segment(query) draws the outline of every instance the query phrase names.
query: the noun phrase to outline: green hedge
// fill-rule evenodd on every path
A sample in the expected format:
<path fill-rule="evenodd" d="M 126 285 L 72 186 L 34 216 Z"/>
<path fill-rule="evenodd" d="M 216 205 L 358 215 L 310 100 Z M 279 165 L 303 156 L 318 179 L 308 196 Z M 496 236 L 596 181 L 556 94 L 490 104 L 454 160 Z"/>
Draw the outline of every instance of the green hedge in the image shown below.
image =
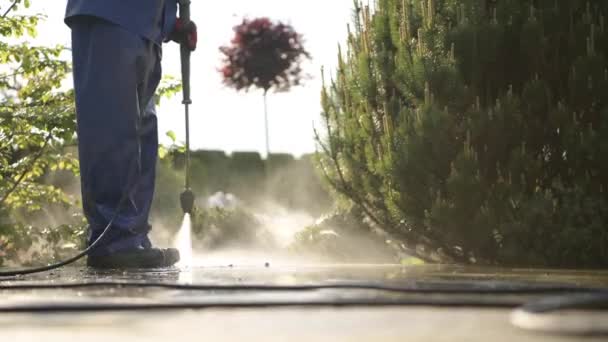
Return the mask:
<path fill-rule="evenodd" d="M 202 198 L 220 191 L 233 194 L 250 206 L 262 205 L 267 201 L 275 202 L 289 209 L 306 211 L 313 215 L 321 215 L 331 209 L 333 202 L 325 186 L 318 175 L 314 161 L 313 155 L 305 155 L 297 159 L 289 154 L 272 154 L 264 160 L 258 152 L 235 152 L 231 156 L 219 151 L 208 151 L 200 150 L 191 152 L 191 181 L 194 192 Z M 171 156 L 172 164 L 172 170 L 166 169 L 159 173 L 183 173 L 183 154 L 173 152 Z"/>

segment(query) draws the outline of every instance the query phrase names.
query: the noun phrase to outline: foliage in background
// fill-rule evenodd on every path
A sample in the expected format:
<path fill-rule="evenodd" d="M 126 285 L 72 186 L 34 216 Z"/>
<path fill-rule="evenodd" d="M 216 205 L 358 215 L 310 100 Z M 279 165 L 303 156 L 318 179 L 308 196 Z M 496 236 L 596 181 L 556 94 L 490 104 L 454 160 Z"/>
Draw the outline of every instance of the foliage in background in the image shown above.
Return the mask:
<path fill-rule="evenodd" d="M 0 11 L 3 15 L 0 19 L 0 95 L 0 255 L 0 265 L 7 256 L 18 262 L 39 261 L 44 252 L 35 252 L 38 242 L 46 241 L 66 250 L 74 244 L 70 236 L 81 232 L 76 226 L 72 232 L 67 228 L 82 222 L 77 216 L 65 226 L 36 229 L 30 225 L 31 221 L 49 222 L 48 216 L 43 209 L 51 207 L 65 211 L 76 201 L 44 178 L 51 171 L 79 172 L 75 154 L 64 150 L 65 145 L 73 144 L 75 123 L 72 91 L 66 91 L 61 86 L 69 70 L 69 64 L 61 56 L 64 51 L 62 46 L 49 47 L 39 46 L 31 42 L 35 36 L 37 23 L 45 17 L 41 15 L 21 15 L 18 9 L 29 6 L 29 1 L 14 1 L 0 0 Z M 18 258 L 17 251 L 22 251 L 23 258 Z M 61 241 L 68 241 L 66 246 L 61 245 Z"/>
<path fill-rule="evenodd" d="M 272 154 L 266 159 L 262 159 L 258 152 L 236 152 L 228 156 L 224 151 L 210 151 L 200 150 L 191 152 L 191 184 L 193 191 L 202 198 L 206 198 L 220 191 L 234 194 L 248 206 L 254 208 L 268 201 L 279 203 L 287 209 L 304 211 L 314 216 L 319 216 L 326 213 L 333 206 L 333 201 L 325 186 L 319 178 L 311 155 L 305 155 L 297 159 L 288 154 Z M 169 169 L 159 172 L 160 176 L 165 172 L 182 174 L 184 165 L 183 153 L 175 152 L 171 155 L 173 162 L 173 170 Z M 176 189 L 181 189 L 181 185 Z"/>
<path fill-rule="evenodd" d="M 608 263 L 608 165 L 604 159 L 608 152 L 608 108 L 605 94 L 608 87 L 608 34 L 606 24 L 608 5 L 607 1 L 501 0 L 378 0 L 373 10 L 356 2 L 356 16 L 349 32 L 347 49 L 339 53 L 339 69 L 322 93 L 326 133 L 317 138 L 322 151 L 321 163 L 329 183 L 340 193 L 358 206 L 372 221 L 402 240 L 411 253 L 430 260 L 448 260 L 467 263 L 577 267 L 607 267 Z"/>
<path fill-rule="evenodd" d="M 45 171 L 51 169 L 78 171 L 78 166 L 74 154 L 64 152 L 62 147 L 74 141 L 75 119 L 73 113 L 73 92 L 60 90 L 61 84 L 69 70 L 68 62 L 60 58 L 63 46 L 43 47 L 32 44 L 24 40 L 35 36 L 37 22 L 43 18 L 39 15 L 13 15 L 10 11 L 6 17 L 0 18 L 0 63 L 4 67 L 0 76 L 0 206 L 5 210 L 23 209 L 28 210 L 37 210 L 47 203 L 69 202 L 62 192 L 52 186 L 39 182 Z M 7 8 L 10 1 L 2 1 Z"/>
<path fill-rule="evenodd" d="M 381 234 L 374 232 L 368 221 L 356 207 L 348 210 L 344 210 L 328 215 L 318 222 L 297 233 L 293 242 L 289 247 L 290 252 L 295 255 L 318 259 L 327 262 L 337 262 L 350 264 L 355 263 L 376 263 L 381 264 L 398 262 L 402 259 L 408 258 L 402 252 L 398 243 L 388 240 Z"/>
<path fill-rule="evenodd" d="M 56 262 L 70 258 L 85 248 L 86 234 L 86 223 L 80 215 L 77 214 L 70 221 L 73 223 L 57 225 L 47 225 L 39 224 L 35 225 L 23 224 L 7 226 L 0 226 L 0 266 L 28 266 Z"/>
<path fill-rule="evenodd" d="M 251 212 L 240 207 L 234 208 L 216 208 L 203 209 L 195 211 L 192 222 L 193 245 L 195 249 L 199 249 L 205 251 L 211 251 L 219 249 L 241 248 L 265 250 L 274 250 L 278 247 L 272 236 L 269 232 L 263 225 Z"/>

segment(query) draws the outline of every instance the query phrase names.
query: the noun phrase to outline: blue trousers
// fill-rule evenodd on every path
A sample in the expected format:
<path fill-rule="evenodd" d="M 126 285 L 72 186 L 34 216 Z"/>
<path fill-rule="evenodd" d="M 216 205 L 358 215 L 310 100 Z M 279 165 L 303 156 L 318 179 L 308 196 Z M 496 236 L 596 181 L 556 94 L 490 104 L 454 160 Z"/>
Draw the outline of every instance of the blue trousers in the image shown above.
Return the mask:
<path fill-rule="evenodd" d="M 161 50 L 160 46 L 107 21 L 89 16 L 73 18 L 71 25 L 72 33 L 73 73 L 75 90 L 82 200 L 84 213 L 89 223 L 89 244 L 96 240 L 112 218 L 117 215 L 109 232 L 91 255 L 102 255 L 135 248 L 150 248 L 148 218 L 153 197 L 158 146 L 157 121 L 154 105 L 154 94 L 161 78 Z M 118 204 L 127 195 L 123 205 Z"/>

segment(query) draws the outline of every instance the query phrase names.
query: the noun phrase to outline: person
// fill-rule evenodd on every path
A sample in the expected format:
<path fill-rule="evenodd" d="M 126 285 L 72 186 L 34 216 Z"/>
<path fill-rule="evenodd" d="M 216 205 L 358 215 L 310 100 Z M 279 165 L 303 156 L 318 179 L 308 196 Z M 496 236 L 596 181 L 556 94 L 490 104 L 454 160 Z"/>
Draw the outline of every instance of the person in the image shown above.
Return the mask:
<path fill-rule="evenodd" d="M 64 22 L 71 28 L 73 69 L 83 212 L 88 221 L 88 241 L 89 245 L 99 238 L 107 225 L 112 221 L 112 226 L 88 256 L 87 265 L 98 268 L 145 268 L 168 267 L 179 261 L 179 252 L 173 248 L 163 249 L 153 247 L 148 236 L 151 227 L 148 222 L 154 189 L 158 145 L 157 124 L 154 96 L 161 77 L 161 43 L 171 40 L 187 45 L 192 51 L 196 48 L 196 25 L 192 23 L 184 24 L 177 18 L 178 0 L 68 0 Z"/>

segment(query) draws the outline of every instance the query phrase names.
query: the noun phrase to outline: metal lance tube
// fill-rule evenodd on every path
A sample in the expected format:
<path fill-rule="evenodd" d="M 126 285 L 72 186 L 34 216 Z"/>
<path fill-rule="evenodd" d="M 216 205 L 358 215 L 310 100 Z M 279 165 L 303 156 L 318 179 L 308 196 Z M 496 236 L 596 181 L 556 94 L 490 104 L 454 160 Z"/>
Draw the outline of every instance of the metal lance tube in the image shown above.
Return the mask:
<path fill-rule="evenodd" d="M 191 214 L 194 203 L 194 195 L 190 187 L 190 138 L 189 115 L 189 107 L 192 103 L 190 91 L 190 60 L 191 52 L 186 42 L 182 42 L 180 48 L 181 68 L 183 95 L 183 102 L 185 109 L 185 130 L 186 134 L 185 159 L 185 189 L 180 196 L 180 202 L 183 212 L 187 214 Z M 190 15 L 190 0 L 179 0 L 179 17 L 183 25 L 188 26 L 191 20 Z"/>

